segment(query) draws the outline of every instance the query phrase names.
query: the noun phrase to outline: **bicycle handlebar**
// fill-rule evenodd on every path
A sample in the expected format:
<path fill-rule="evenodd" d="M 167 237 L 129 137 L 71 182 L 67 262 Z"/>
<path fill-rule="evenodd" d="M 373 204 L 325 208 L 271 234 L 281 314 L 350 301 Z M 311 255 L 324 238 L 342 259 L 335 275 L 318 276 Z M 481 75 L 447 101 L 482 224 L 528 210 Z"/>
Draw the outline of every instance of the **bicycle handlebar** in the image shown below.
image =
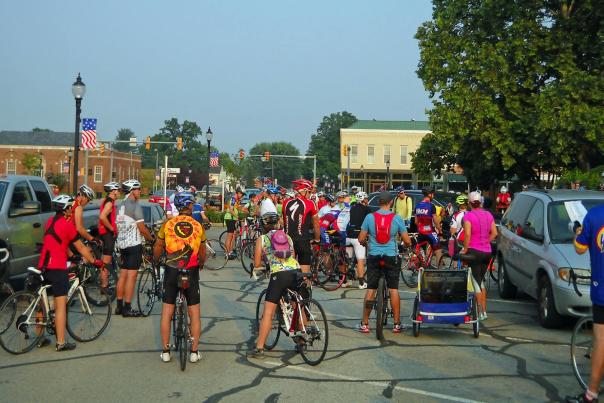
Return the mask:
<path fill-rule="evenodd" d="M 578 275 L 573 271 L 575 270 L 571 268 L 569 272 L 569 278 L 568 282 L 570 286 L 571 280 L 573 285 L 574 290 L 579 297 L 582 297 L 583 294 L 580 292 L 578 288 L 576 283 L 577 279 L 591 279 L 591 276 L 584 276 Z"/>
<path fill-rule="evenodd" d="M 6 248 L 0 248 L 0 254 L 3 253 L 6 255 L 4 257 L 0 259 L 0 263 L 2 263 L 6 262 L 9 258 L 10 254 L 8 249 Z"/>

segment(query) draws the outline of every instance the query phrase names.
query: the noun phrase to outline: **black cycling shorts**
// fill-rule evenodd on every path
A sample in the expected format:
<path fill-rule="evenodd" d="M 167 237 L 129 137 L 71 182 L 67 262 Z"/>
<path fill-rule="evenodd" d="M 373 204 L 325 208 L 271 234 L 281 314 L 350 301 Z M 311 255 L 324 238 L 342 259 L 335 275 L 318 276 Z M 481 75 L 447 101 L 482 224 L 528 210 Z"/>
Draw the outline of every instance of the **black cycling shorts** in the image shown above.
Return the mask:
<path fill-rule="evenodd" d="M 115 239 L 112 232 L 107 232 L 107 233 L 100 235 L 100 238 L 103 243 L 102 250 L 103 255 L 107 256 L 111 256 L 113 253 L 115 245 Z"/>
<path fill-rule="evenodd" d="M 226 220 L 227 233 L 234 233 L 236 229 L 236 220 L 230 219 L 232 220 Z"/>
<path fill-rule="evenodd" d="M 278 304 L 280 299 L 283 295 L 286 289 L 295 289 L 297 285 L 297 279 L 300 272 L 299 270 L 288 270 L 286 271 L 282 271 L 271 274 L 265 298 L 265 302 L 266 301 Z"/>
<path fill-rule="evenodd" d="M 595 304 L 593 304 L 592 307 L 593 320 L 595 324 L 604 324 L 604 306 Z"/>
<path fill-rule="evenodd" d="M 301 265 L 310 265 L 311 261 L 311 247 L 309 239 L 294 239 L 293 242 L 294 249 L 298 263 Z"/>
<path fill-rule="evenodd" d="M 50 289 L 50 294 L 56 297 L 65 296 L 68 294 L 69 286 L 68 270 L 46 270 L 43 275 L 44 279 L 44 284 L 51 285 Z"/>
<path fill-rule="evenodd" d="M 491 253 L 479 251 L 471 248 L 466 252 L 470 255 L 474 256 L 476 258 L 470 262 L 473 277 L 480 286 L 484 280 L 485 275 L 487 270 L 488 264 L 492 255 Z"/>
<path fill-rule="evenodd" d="M 125 248 L 120 250 L 121 256 L 120 268 L 123 270 L 138 270 L 142 263 L 143 245 L 136 245 L 131 247 Z"/>
<path fill-rule="evenodd" d="M 162 301 L 165 303 L 174 305 L 175 304 L 178 291 L 178 269 L 166 266 L 164 273 L 164 292 Z M 193 306 L 200 303 L 199 274 L 199 270 L 196 268 L 189 270 L 190 277 L 189 282 L 189 287 L 184 292 L 188 307 L 189 306 Z"/>
<path fill-rule="evenodd" d="M 383 258 L 385 263 L 384 267 L 380 267 L 379 262 L 382 258 L 381 256 L 375 256 L 369 255 L 367 258 L 367 289 L 377 289 L 381 272 L 384 271 L 387 288 L 392 289 L 398 289 L 400 269 L 397 264 L 396 257 L 384 256 Z"/>

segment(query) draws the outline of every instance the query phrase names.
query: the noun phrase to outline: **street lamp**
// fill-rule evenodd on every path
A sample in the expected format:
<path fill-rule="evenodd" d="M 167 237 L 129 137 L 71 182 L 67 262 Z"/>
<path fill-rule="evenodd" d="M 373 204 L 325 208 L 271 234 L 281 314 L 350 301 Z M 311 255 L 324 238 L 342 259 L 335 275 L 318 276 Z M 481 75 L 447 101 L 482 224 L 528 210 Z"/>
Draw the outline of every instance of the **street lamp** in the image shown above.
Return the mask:
<path fill-rule="evenodd" d="M 386 162 L 386 185 L 388 191 L 390 188 L 390 161 L 389 158 Z"/>
<path fill-rule="evenodd" d="M 205 197 L 206 199 L 206 205 L 209 205 L 209 196 L 210 174 L 210 157 L 211 143 L 213 136 L 213 134 L 211 130 L 211 127 L 208 127 L 208 129 L 206 133 L 207 144 L 208 148 L 208 165 L 207 178 L 206 193 Z"/>
<path fill-rule="evenodd" d="M 73 151 L 74 155 L 73 183 L 72 186 L 73 194 L 77 194 L 78 178 L 78 171 L 79 137 L 80 118 L 81 112 L 81 102 L 86 91 L 86 87 L 81 78 L 80 73 L 78 73 L 77 79 L 72 85 L 72 93 L 74 97 L 76 104 L 76 118 L 75 122 L 74 143 L 74 147 Z"/>
<path fill-rule="evenodd" d="M 364 166 L 362 164 L 360 167 L 360 170 L 362 178 L 363 187 L 363 191 L 366 191 L 365 180 L 364 170 Z"/>
<path fill-rule="evenodd" d="M 67 154 L 68 156 L 68 165 L 67 180 L 68 184 L 67 188 L 67 192 L 69 192 L 69 186 L 71 171 L 71 160 L 73 155 L 73 151 L 70 149 L 69 149 Z"/>

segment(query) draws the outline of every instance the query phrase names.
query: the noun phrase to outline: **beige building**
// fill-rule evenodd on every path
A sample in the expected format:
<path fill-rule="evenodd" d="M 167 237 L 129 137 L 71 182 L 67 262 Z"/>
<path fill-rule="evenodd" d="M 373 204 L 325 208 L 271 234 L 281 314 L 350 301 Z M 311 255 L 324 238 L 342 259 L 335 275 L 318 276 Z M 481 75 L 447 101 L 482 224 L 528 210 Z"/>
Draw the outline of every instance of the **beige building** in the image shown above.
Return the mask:
<path fill-rule="evenodd" d="M 340 142 L 342 149 L 340 154 L 341 168 L 342 188 L 358 186 L 369 192 L 375 191 L 388 182 L 393 188 L 402 185 L 406 187 L 414 186 L 416 188 L 424 183 L 419 183 L 412 169 L 410 153 L 416 151 L 425 135 L 430 132 L 429 125 L 427 121 L 394 121 L 360 120 L 348 128 L 340 129 Z M 348 166 L 350 163 L 350 174 L 349 185 L 346 181 Z M 349 156 L 344 156 L 344 146 L 349 148 Z"/>

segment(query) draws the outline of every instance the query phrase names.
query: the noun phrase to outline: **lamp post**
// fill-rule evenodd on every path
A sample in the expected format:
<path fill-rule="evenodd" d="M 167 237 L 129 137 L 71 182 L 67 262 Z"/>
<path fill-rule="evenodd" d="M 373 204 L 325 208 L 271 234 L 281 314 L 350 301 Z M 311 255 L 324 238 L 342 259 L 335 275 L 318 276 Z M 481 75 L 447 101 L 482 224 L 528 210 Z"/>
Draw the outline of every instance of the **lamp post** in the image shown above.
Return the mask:
<path fill-rule="evenodd" d="M 390 188 L 390 161 L 389 158 L 386 162 L 386 185 L 388 191 Z"/>
<path fill-rule="evenodd" d="M 213 134 L 211 130 L 211 127 L 208 127 L 208 129 L 206 133 L 206 137 L 208 149 L 208 168 L 207 175 L 206 196 L 205 194 L 206 201 L 206 205 L 210 204 L 209 203 L 209 196 L 210 174 L 210 157 L 211 143 L 213 136 Z"/>
<path fill-rule="evenodd" d="M 69 149 L 67 154 L 68 156 L 68 165 L 67 180 L 68 184 L 67 189 L 67 193 L 69 190 L 69 186 L 71 171 L 71 161 L 73 153 L 74 152 L 70 149 Z"/>
<path fill-rule="evenodd" d="M 364 172 L 364 167 L 362 164 L 360 167 L 360 170 L 362 178 L 363 187 L 363 191 L 366 191 L 365 177 Z"/>
<path fill-rule="evenodd" d="M 72 93 L 74 97 L 76 105 L 76 117 L 75 122 L 74 143 L 74 147 L 73 151 L 74 155 L 73 183 L 72 184 L 73 194 L 77 194 L 78 178 L 78 164 L 79 144 L 80 146 L 79 137 L 80 118 L 81 112 L 81 102 L 86 91 L 86 87 L 81 78 L 80 73 L 78 73 L 77 79 L 72 85 Z"/>

